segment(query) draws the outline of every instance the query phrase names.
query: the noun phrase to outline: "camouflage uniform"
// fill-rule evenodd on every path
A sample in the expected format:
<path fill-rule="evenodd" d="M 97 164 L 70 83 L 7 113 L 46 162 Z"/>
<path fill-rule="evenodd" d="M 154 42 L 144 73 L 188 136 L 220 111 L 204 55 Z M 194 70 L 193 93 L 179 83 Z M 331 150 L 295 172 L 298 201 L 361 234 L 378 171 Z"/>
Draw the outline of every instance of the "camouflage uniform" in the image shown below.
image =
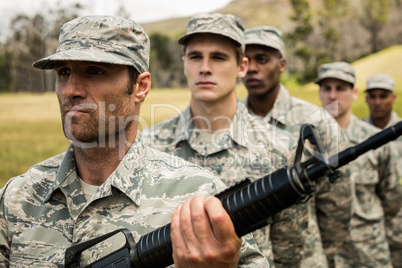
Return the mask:
<path fill-rule="evenodd" d="M 346 240 L 351 214 L 352 193 L 351 192 L 350 181 L 346 178 L 339 178 L 335 184 L 329 184 L 328 178 L 324 177 L 319 180 L 315 194 L 308 202 L 309 212 L 309 222 L 308 229 L 304 251 L 304 255 L 301 267 L 328 267 L 327 258 L 332 259 L 338 247 Z M 289 132 L 298 140 L 301 126 L 305 123 L 309 123 L 313 125 L 317 131 L 318 136 L 323 144 L 327 157 L 338 153 L 338 124 L 331 115 L 322 108 L 300 99 L 292 97 L 284 86 L 280 84 L 280 89 L 272 108 L 263 120 Z M 245 30 L 245 41 L 246 45 L 260 45 L 270 47 L 279 51 L 283 57 L 285 57 L 284 44 L 281 31 L 275 27 L 265 26 L 259 26 Z M 309 144 L 304 152 L 305 159 L 313 157 L 311 152 L 317 151 L 317 149 Z M 248 111 L 252 114 L 254 114 L 249 105 L 248 98 L 243 101 L 248 107 Z"/>
<path fill-rule="evenodd" d="M 72 245 L 123 227 L 131 230 L 135 239 L 170 222 L 172 213 L 177 206 L 197 194 L 212 195 L 224 189 L 225 185 L 219 179 L 209 172 L 183 160 L 160 152 L 145 145 L 139 132 L 117 167 L 97 190 L 90 200 L 86 200 L 77 173 L 73 143 L 67 152 L 51 158 L 32 167 L 27 173 L 11 179 L 0 192 L 0 266 L 25 267 L 64 267 L 64 250 Z M 55 61 L 82 61 L 99 62 L 132 66 L 140 73 L 148 70 L 149 52 L 149 39 L 139 24 L 121 17 L 101 16 L 85 16 L 63 24 L 56 53 L 33 64 L 34 68 L 53 69 Z M 267 267 L 267 260 L 258 250 L 256 246 L 243 241 L 239 267 Z M 112 251 L 122 243 L 120 235 L 82 254 L 83 263 L 89 263 Z M 250 234 L 249 241 L 255 243 Z"/>
<path fill-rule="evenodd" d="M 390 247 L 392 263 L 395 268 L 397 267 L 400 268 L 402 267 L 402 208 L 398 213 L 396 217 L 386 217 L 386 229 L 388 242 Z M 394 90 L 394 82 L 393 78 L 387 75 L 380 74 L 371 76 L 367 81 L 367 87 L 366 92 L 371 89 L 379 88 L 391 91 L 392 93 Z M 391 151 L 397 162 L 396 166 L 398 174 L 399 182 L 402 185 L 402 137 L 400 137 L 390 143 Z M 397 115 L 395 111 L 392 111 L 390 120 L 389 121 L 385 128 L 387 128 L 401 121 L 402 119 Z M 373 125 L 370 115 L 362 120 L 372 125 Z"/>
<path fill-rule="evenodd" d="M 170 222 L 172 213 L 177 206 L 197 194 L 212 195 L 224 189 L 225 185 L 211 173 L 182 159 L 162 153 L 145 145 L 139 134 L 131 147 L 117 168 L 99 188 L 91 200 L 86 201 L 77 176 L 72 146 L 67 152 L 44 161 L 34 166 L 26 173 L 10 180 L 1 191 L 0 214 L 0 264 L 15 267 L 62 267 L 64 263 L 64 255 L 66 248 L 76 243 L 82 242 L 120 228 L 128 228 L 132 233 L 136 241 L 142 236 Z M 250 244 L 243 242 L 240 267 L 267 267 L 266 259 L 254 248 Z M 108 253 L 118 245 L 121 245 L 121 237 L 117 237 L 91 251 L 82 255 L 83 263 L 92 262 Z"/>
<path fill-rule="evenodd" d="M 288 156 L 294 146 L 295 140 L 290 134 L 263 122 L 258 118 L 249 114 L 244 104 L 238 101 L 236 113 L 228 130 L 222 135 L 211 136 L 212 140 L 204 141 L 201 136 L 200 130 L 196 129 L 193 123 L 190 107 L 186 108 L 183 112 L 143 131 L 145 140 L 145 134 L 151 146 L 159 150 L 173 154 L 203 167 L 215 173 L 228 185 L 232 185 L 236 182 L 248 177 L 259 178 L 284 166 L 287 162 Z M 301 259 L 299 255 L 294 253 L 302 251 L 305 229 L 307 225 L 307 207 L 303 204 L 286 209 L 274 216 L 272 224 L 253 233 L 261 252 L 267 257 L 271 264 L 274 255 L 276 267 L 299 267 Z"/>
<path fill-rule="evenodd" d="M 308 202 L 309 208 L 309 218 L 308 233 L 305 245 L 302 267 L 328 267 L 327 258 L 332 259 L 335 252 L 346 239 L 351 215 L 351 210 L 352 196 L 350 182 L 347 178 L 342 177 L 334 184 L 329 183 L 328 178 L 324 177 L 319 180 L 315 194 Z M 328 156 L 335 155 L 338 151 L 339 139 L 337 134 L 338 132 L 338 124 L 325 110 L 305 101 L 291 96 L 284 86 L 281 85 L 280 91 L 270 112 L 264 117 L 264 121 L 290 132 L 295 138 L 299 137 L 302 124 L 307 123 L 313 124 Z M 306 144 L 307 148 L 304 157 L 308 158 L 312 157 L 311 150 L 317 150 L 309 144 Z M 252 110 L 249 107 L 249 112 L 253 114 Z M 247 104 L 247 98 L 243 101 Z"/>
<path fill-rule="evenodd" d="M 353 213 L 350 232 L 348 241 L 342 246 L 340 252 L 335 258 L 335 267 L 392 267 L 390 259 L 390 253 L 386 236 L 385 217 L 393 217 L 400 210 L 402 201 L 402 192 L 401 187 L 397 181 L 395 174 L 395 165 L 394 160 L 390 152 L 390 146 L 387 144 L 375 150 L 370 151 L 366 153 L 342 168 L 341 169 L 346 176 L 350 177 L 354 188 Z M 345 130 L 341 131 L 341 137 L 346 143 L 347 147 L 353 146 L 363 141 L 377 132 L 378 129 L 358 119 L 352 115 L 348 126 Z"/>

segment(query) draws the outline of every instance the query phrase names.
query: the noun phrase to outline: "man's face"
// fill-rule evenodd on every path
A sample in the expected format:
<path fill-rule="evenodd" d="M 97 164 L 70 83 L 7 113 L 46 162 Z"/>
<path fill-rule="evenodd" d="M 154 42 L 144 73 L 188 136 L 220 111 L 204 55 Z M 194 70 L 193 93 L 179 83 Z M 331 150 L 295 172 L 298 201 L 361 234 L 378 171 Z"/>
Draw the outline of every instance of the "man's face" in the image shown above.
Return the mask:
<path fill-rule="evenodd" d="M 197 34 L 190 38 L 186 45 L 183 58 L 184 68 L 184 73 L 187 79 L 188 85 L 192 92 L 192 100 L 198 102 L 217 102 L 236 94 L 236 84 L 237 78 L 244 76 L 246 72 L 248 63 L 246 58 L 243 58 L 239 64 L 237 61 L 236 49 L 233 43 L 227 38 L 219 35 L 211 34 Z"/>
<path fill-rule="evenodd" d="M 280 85 L 280 74 L 285 71 L 286 65 L 286 60 L 282 58 L 280 52 L 277 50 L 269 47 L 258 45 L 247 45 L 246 48 L 245 54 L 249 61 L 249 65 L 248 70 L 246 75 L 243 79 L 243 83 L 244 83 L 250 95 L 259 96 L 267 94 L 271 92 Z"/>
<path fill-rule="evenodd" d="M 61 61 L 55 63 L 55 70 L 57 75 L 56 86 L 56 91 L 59 102 L 64 132 L 67 138 L 84 143 L 108 141 L 115 138 L 118 133 L 124 133 L 132 124 L 136 113 L 135 104 L 135 94 L 133 94 L 133 88 L 135 83 L 130 82 L 128 72 L 128 67 L 123 65 L 119 65 L 76 61 Z"/>
<path fill-rule="evenodd" d="M 378 119 L 378 120 L 387 118 L 391 113 L 392 111 L 393 105 L 396 99 L 396 95 L 392 92 L 387 90 L 381 89 L 372 89 L 367 92 L 366 99 L 370 112 L 370 116 L 374 119 Z"/>
<path fill-rule="evenodd" d="M 319 97 L 323 107 L 335 118 L 340 118 L 344 116 L 351 111 L 353 101 L 357 99 L 358 95 L 357 89 L 352 87 L 352 85 L 347 82 L 338 79 L 332 78 L 326 78 L 320 82 Z"/>

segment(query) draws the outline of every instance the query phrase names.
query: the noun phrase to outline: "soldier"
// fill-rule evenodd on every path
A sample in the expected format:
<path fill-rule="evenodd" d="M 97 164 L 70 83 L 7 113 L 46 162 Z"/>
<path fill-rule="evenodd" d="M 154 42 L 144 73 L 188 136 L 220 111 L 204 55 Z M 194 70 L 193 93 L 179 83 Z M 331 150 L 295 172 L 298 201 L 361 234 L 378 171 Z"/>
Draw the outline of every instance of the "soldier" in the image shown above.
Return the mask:
<path fill-rule="evenodd" d="M 246 56 L 249 60 L 249 67 L 243 82 L 248 91 L 248 95 L 244 100 L 250 113 L 261 117 L 267 123 L 272 124 L 291 133 L 297 140 L 300 134 L 300 129 L 303 124 L 308 123 L 313 124 L 317 132 L 319 138 L 323 143 L 326 155 L 329 156 L 338 153 L 338 124 L 324 109 L 305 101 L 291 96 L 284 85 L 280 83 L 280 77 L 286 68 L 286 63 L 283 37 L 281 31 L 275 27 L 265 26 L 259 26 L 245 30 Z M 322 178 L 319 182 L 315 195 L 308 203 L 309 207 L 309 226 L 305 246 L 302 267 L 328 267 L 326 255 L 331 260 L 335 252 L 346 238 L 351 214 L 351 193 L 349 179 L 339 178 L 336 184 L 330 184 L 327 178 Z M 311 154 L 309 150 L 305 150 L 305 157 L 310 158 Z M 307 146 L 312 150 L 317 151 L 315 147 Z M 324 242 L 325 254 L 323 247 Z"/>
<path fill-rule="evenodd" d="M 40 69 L 54 69 L 57 75 L 56 91 L 60 106 L 64 133 L 72 142 L 68 151 L 35 165 L 25 174 L 11 179 L 1 191 L 0 214 L 0 262 L 3 266 L 24 267 L 64 267 L 64 250 L 72 245 L 120 228 L 127 228 L 131 230 L 136 240 L 141 236 L 172 221 L 171 228 L 174 261 L 177 267 L 267 267 L 267 261 L 255 248 L 242 242 L 237 236 L 230 218 L 216 197 L 205 198 L 201 195 L 211 195 L 223 189 L 225 185 L 209 172 L 178 158 L 164 154 L 147 146 L 137 128 L 140 105 L 149 91 L 151 82 L 148 70 L 149 50 L 149 38 L 138 23 L 120 17 L 100 16 L 88 16 L 72 20 L 62 27 L 56 53 L 48 57 L 35 62 L 33 66 Z M 122 243 L 120 236 L 85 253 L 81 257 L 84 264 L 92 262 Z"/>
<path fill-rule="evenodd" d="M 212 14 L 195 16 L 189 20 L 187 32 L 177 40 L 182 45 L 184 70 L 191 93 L 190 105 L 181 113 L 166 120 L 144 131 L 144 136 L 148 135 L 150 144 L 158 149 L 175 155 L 206 168 L 218 175 L 228 186 L 248 177 L 259 178 L 274 171 L 287 163 L 290 152 L 293 150 L 295 142 L 291 135 L 272 126 L 265 128 L 260 119 L 252 116 L 248 113 L 244 104 L 237 99 L 236 92 L 236 81 L 247 73 L 248 60 L 244 56 L 244 29 L 241 20 L 232 15 Z M 277 267 L 298 267 L 301 259 L 299 254 L 293 254 L 302 250 L 304 233 L 307 222 L 307 210 L 305 205 L 299 205 L 288 209 L 274 216 L 272 224 L 253 233 L 260 249 L 273 265 L 273 258 Z"/>
<path fill-rule="evenodd" d="M 369 117 L 365 118 L 362 120 L 381 129 L 389 127 L 402 120 L 393 109 L 393 106 L 396 100 L 396 96 L 394 92 L 394 81 L 392 77 L 386 74 L 377 74 L 368 78 L 367 83 L 367 87 L 365 91 L 367 93 L 366 100 L 370 113 Z M 397 141 L 393 142 L 391 148 L 396 155 L 398 156 L 397 159 L 402 159 L 402 137 L 398 137 Z M 402 179 L 402 164 L 398 166 L 398 177 Z"/>
<path fill-rule="evenodd" d="M 401 120 L 393 109 L 393 105 L 396 100 L 396 96 L 394 92 L 394 79 L 390 76 L 386 74 L 379 74 L 368 77 L 367 81 L 367 86 L 365 91 L 367 94 L 366 99 L 370 112 L 370 116 L 362 120 L 381 129 L 389 127 L 393 125 Z M 402 267 L 402 210 L 400 210 L 397 217 L 387 219 L 388 221 L 387 236 L 390 247 L 392 262 L 395 267 Z M 395 155 L 398 162 L 397 167 L 399 182 L 402 183 L 402 137 L 399 137 L 397 140 L 391 143 L 391 150 L 394 156 Z"/>
<path fill-rule="evenodd" d="M 351 179 L 353 190 L 353 206 L 351 223 L 348 241 L 343 244 L 334 259 L 334 267 L 392 267 L 390 256 L 389 246 L 386 237 L 385 217 L 394 217 L 401 207 L 402 197 L 402 190 L 397 180 L 396 175 L 394 158 L 390 152 L 390 146 L 388 144 L 377 149 L 366 153 L 342 168 L 343 173 Z M 342 145 L 349 147 L 361 142 L 376 133 L 378 129 L 356 118 L 352 113 L 352 102 L 358 98 L 358 90 L 354 88 L 355 78 L 355 70 L 350 64 L 343 62 L 335 62 L 319 66 L 316 82 L 319 86 L 319 97 L 322 104 L 326 109 L 337 121 L 341 130 L 340 137 L 343 141 Z"/>

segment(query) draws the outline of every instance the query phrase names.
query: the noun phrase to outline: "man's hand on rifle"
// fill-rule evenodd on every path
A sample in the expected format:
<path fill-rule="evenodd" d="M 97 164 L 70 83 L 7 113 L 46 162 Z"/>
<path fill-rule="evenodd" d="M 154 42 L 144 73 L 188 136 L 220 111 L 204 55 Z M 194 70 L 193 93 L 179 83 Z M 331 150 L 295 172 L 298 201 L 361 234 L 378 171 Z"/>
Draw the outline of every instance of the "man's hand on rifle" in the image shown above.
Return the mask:
<path fill-rule="evenodd" d="M 210 268 L 215 267 L 236 267 L 239 260 L 240 253 L 240 249 L 242 241 L 237 235 L 230 217 L 224 209 L 219 199 L 215 197 L 206 197 L 198 195 L 178 207 L 172 215 L 171 230 L 171 234 L 173 250 L 173 259 L 176 267 L 206 267 Z"/>

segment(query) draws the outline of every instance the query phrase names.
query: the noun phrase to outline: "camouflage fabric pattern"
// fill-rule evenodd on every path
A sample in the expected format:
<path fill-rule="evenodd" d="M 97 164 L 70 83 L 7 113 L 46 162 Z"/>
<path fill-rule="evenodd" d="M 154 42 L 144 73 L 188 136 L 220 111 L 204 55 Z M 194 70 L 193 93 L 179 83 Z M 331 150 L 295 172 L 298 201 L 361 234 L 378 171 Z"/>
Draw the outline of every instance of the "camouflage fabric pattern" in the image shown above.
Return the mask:
<path fill-rule="evenodd" d="M 388 219 L 393 218 L 401 210 L 402 198 L 402 189 L 397 180 L 395 167 L 396 163 L 394 157 L 391 153 L 389 143 L 377 149 L 367 152 L 341 169 L 346 176 L 350 177 L 354 189 L 353 204 L 353 212 L 349 236 L 349 240 L 342 246 L 340 252 L 335 258 L 335 267 L 392 267 L 388 242 L 386 236 L 387 230 L 389 227 L 387 223 Z M 348 147 L 358 144 L 380 130 L 358 119 L 352 114 L 348 127 L 341 132 L 341 138 L 346 142 Z"/>
<path fill-rule="evenodd" d="M 225 185 L 211 173 L 183 160 L 147 147 L 139 134 L 131 147 L 117 168 L 99 188 L 90 201 L 86 201 L 77 177 L 72 147 L 65 153 L 51 158 L 34 166 L 25 174 L 11 179 L 1 191 L 0 216 L 0 266 L 21 267 L 64 267 L 64 251 L 74 243 L 82 242 L 120 228 L 128 228 L 132 233 L 136 241 L 142 236 L 170 222 L 171 215 L 177 206 L 197 194 L 212 195 L 224 189 Z M 243 242 L 239 267 L 267 267 L 267 261 L 256 248 L 247 243 Z M 87 264 L 116 249 L 122 242 L 122 237 L 117 236 L 84 253 L 81 259 Z"/>
<path fill-rule="evenodd" d="M 178 41 L 179 44 L 184 45 L 191 36 L 195 34 L 206 33 L 222 35 L 231 39 L 241 46 L 243 51 L 245 47 L 244 42 L 244 26 L 242 21 L 237 17 L 231 14 L 225 14 L 216 13 L 212 14 L 202 14 L 194 16 L 189 20 L 187 29 L 186 33 L 179 38 Z"/>
<path fill-rule="evenodd" d="M 285 49 L 282 32 L 278 28 L 270 26 L 259 26 L 257 27 L 249 28 L 244 32 L 245 38 L 245 42 L 246 46 L 249 45 L 261 45 L 269 47 L 276 49 L 281 53 L 282 57 L 285 57 Z"/>
<path fill-rule="evenodd" d="M 390 248 L 391 253 L 391 257 L 394 268 L 402 268 L 402 208 L 395 217 L 386 217 L 386 227 L 387 237 Z M 396 166 L 397 172 L 397 176 L 399 180 L 400 185 L 402 185 L 402 137 L 400 137 L 394 141 L 390 142 L 390 147 L 392 154 L 395 158 L 397 162 Z M 385 128 L 389 127 L 401 121 L 402 119 L 393 111 L 391 115 L 391 119 Z M 368 123 L 373 124 L 369 116 L 363 120 Z"/>
<path fill-rule="evenodd" d="M 213 172 L 228 185 L 232 185 L 236 182 L 247 178 L 258 179 L 282 167 L 288 163 L 289 154 L 293 150 L 295 141 L 291 135 L 268 124 L 263 123 L 260 119 L 249 114 L 245 105 L 238 101 L 236 113 L 228 130 L 219 135 L 212 134 L 210 138 L 206 140 L 202 138 L 200 131 L 194 127 L 189 106 L 181 113 L 166 120 L 144 131 L 144 136 L 147 135 L 149 144 L 156 149 L 173 154 L 203 167 Z M 253 232 L 257 244 L 272 266 L 281 267 L 298 267 L 301 261 L 299 252 L 303 249 L 305 228 L 307 227 L 307 208 L 305 204 L 293 206 L 275 215 L 270 225 Z"/>
<path fill-rule="evenodd" d="M 334 63 L 329 63 L 321 65 L 318 69 L 318 72 L 316 80 L 314 82 L 317 84 L 319 84 L 321 80 L 328 78 L 335 78 L 340 80 L 345 81 L 354 85 L 355 81 L 355 70 L 353 66 L 348 63 L 344 62 L 332 62 Z"/>
<path fill-rule="evenodd" d="M 148 71 L 149 62 L 150 44 L 149 38 L 141 26 L 134 21 L 120 17 L 104 16 L 87 16 L 74 19 L 64 24 L 61 29 L 58 46 L 55 54 L 34 62 L 33 67 L 41 69 L 54 69 L 54 61 L 62 61 L 73 60 L 82 61 L 99 62 L 132 66 L 140 73 Z"/>
<path fill-rule="evenodd" d="M 394 80 L 390 75 L 384 74 L 378 74 L 370 76 L 367 80 L 367 83 L 366 92 L 372 89 L 382 89 L 387 90 L 393 92 L 394 90 Z"/>
<path fill-rule="evenodd" d="M 328 178 L 322 177 L 318 182 L 314 196 L 308 201 L 309 213 L 309 221 L 307 234 L 301 267 L 328 267 L 327 258 L 332 259 L 337 249 L 347 238 L 352 206 L 352 195 L 349 179 L 341 177 L 335 184 L 328 183 Z M 301 126 L 305 123 L 309 123 L 314 126 L 328 156 L 338 153 L 340 140 L 338 136 L 338 125 L 334 118 L 322 108 L 300 99 L 291 96 L 284 86 L 280 84 L 280 90 L 271 111 L 264 117 L 264 121 L 274 125 L 289 132 L 298 140 Z M 304 159 L 311 159 L 313 153 L 317 152 L 317 148 L 309 143 L 305 144 L 305 152 Z M 253 114 L 252 110 L 249 107 L 249 112 Z M 247 105 L 247 97 L 244 101 Z"/>

